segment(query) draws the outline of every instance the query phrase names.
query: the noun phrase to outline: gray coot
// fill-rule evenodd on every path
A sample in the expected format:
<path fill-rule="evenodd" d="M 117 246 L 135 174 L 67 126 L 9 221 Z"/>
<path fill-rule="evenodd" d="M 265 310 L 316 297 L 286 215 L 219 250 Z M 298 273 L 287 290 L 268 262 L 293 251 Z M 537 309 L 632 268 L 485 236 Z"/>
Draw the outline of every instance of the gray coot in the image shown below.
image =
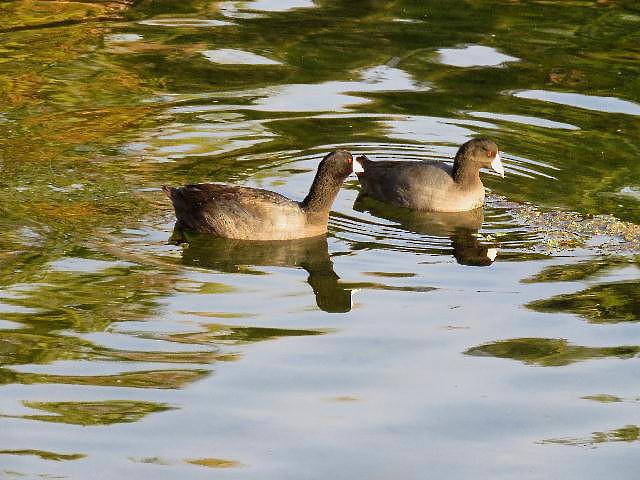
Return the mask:
<path fill-rule="evenodd" d="M 458 150 L 453 165 L 432 161 L 371 161 L 365 155 L 356 158 L 354 168 L 364 193 L 378 200 L 416 210 L 439 212 L 455 212 L 472 210 L 484 204 L 485 191 L 479 175 L 480 168 L 490 167 L 504 178 L 504 171 L 497 146 L 493 141 L 483 138 L 477 138 L 464 143 Z"/>
<path fill-rule="evenodd" d="M 195 184 L 177 188 L 161 187 L 173 204 L 178 223 L 181 228 L 197 232 L 213 234 L 220 237 L 247 240 L 286 240 L 310 237 L 326 233 L 330 209 L 344 180 L 353 170 L 353 160 L 350 152 L 339 150 L 326 155 L 320 163 L 308 194 L 302 202 L 297 202 L 271 191 L 253 188 L 220 184 Z"/>

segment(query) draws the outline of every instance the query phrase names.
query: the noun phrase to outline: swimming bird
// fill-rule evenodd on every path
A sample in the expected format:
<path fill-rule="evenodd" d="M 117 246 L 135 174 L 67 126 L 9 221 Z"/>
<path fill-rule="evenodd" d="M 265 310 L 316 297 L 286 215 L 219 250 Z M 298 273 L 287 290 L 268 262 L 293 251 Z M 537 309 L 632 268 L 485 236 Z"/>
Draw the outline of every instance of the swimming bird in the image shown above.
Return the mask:
<path fill-rule="evenodd" d="M 308 195 L 300 202 L 294 201 L 284 196 L 269 190 L 213 183 L 209 184 L 194 184 L 176 188 L 162 186 L 162 190 L 171 201 L 174 207 L 178 224 L 181 228 L 197 232 L 213 234 L 220 237 L 247 240 L 286 240 L 310 237 L 326 233 L 330 209 L 344 180 L 353 170 L 353 159 L 350 153 L 344 150 L 338 150 L 325 156 L 319 165 Z"/>
<path fill-rule="evenodd" d="M 478 138 L 467 141 L 458 150 L 453 165 L 434 161 L 372 161 L 363 155 L 354 160 L 354 167 L 363 191 L 367 195 L 381 201 L 411 209 L 436 212 L 453 212 L 473 210 L 484 204 L 485 191 L 479 173 L 480 168 L 490 167 L 504 178 L 504 170 L 497 145 L 491 140 L 484 138 Z"/>

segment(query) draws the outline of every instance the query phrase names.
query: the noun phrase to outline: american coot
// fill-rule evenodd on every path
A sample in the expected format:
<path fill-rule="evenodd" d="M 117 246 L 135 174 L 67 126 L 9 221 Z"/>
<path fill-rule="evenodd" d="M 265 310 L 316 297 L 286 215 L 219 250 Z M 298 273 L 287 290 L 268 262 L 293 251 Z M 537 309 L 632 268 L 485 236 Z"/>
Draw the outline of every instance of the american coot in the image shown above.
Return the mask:
<path fill-rule="evenodd" d="M 355 170 L 364 170 L 357 174 L 364 193 L 378 200 L 416 210 L 439 212 L 451 212 L 472 210 L 483 205 L 485 193 L 479 174 L 480 168 L 491 167 L 504 178 L 504 172 L 497 146 L 492 140 L 480 138 L 465 142 L 457 152 L 453 165 L 440 162 L 392 161 L 371 161 L 365 156 L 358 157 L 355 161 Z"/>
<path fill-rule="evenodd" d="M 326 155 L 319 165 L 308 195 L 302 202 L 293 201 L 284 196 L 268 190 L 218 184 L 201 184 L 189 185 L 179 188 L 161 187 L 173 204 L 179 226 L 185 229 L 203 233 L 210 233 L 220 237 L 248 240 L 285 240 L 310 237 L 326 233 L 330 209 L 344 180 L 353 170 L 353 160 L 350 152 L 339 150 Z"/>

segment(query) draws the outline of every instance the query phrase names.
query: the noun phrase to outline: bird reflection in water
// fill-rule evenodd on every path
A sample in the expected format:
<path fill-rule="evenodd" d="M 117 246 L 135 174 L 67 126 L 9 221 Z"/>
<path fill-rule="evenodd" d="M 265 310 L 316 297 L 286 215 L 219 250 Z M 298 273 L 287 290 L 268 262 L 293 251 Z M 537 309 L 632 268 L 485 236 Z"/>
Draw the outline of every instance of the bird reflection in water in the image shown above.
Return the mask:
<path fill-rule="evenodd" d="M 182 258 L 183 264 L 225 272 L 232 272 L 236 273 L 246 271 L 247 267 L 258 266 L 301 268 L 307 271 L 309 275 L 307 281 L 313 290 L 317 305 L 321 310 L 331 313 L 346 313 L 352 309 L 352 290 L 344 287 L 339 282 L 339 278 L 333 268 L 333 263 L 329 255 L 327 239 L 325 235 L 295 240 L 263 241 L 238 240 L 216 237 L 209 234 L 196 233 L 182 230 L 177 224 L 169 241 L 173 244 L 189 244 L 183 249 Z"/>
<path fill-rule="evenodd" d="M 364 195 L 360 194 L 354 204 L 354 209 L 363 212 L 367 212 L 374 216 L 395 222 L 402 229 L 435 237 L 444 237 L 450 239 L 454 257 L 459 264 L 473 266 L 488 266 L 493 263 L 497 255 L 497 248 L 481 244 L 478 237 L 478 232 L 484 220 L 484 211 L 482 207 L 474 210 L 459 212 L 432 212 L 412 210 L 383 203 Z"/>

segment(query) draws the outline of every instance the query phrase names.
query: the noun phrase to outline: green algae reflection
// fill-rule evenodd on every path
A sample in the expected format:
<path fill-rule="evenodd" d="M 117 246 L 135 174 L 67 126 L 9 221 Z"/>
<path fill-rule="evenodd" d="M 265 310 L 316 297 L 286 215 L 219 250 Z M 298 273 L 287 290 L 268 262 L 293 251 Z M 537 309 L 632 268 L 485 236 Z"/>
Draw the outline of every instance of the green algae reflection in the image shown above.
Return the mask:
<path fill-rule="evenodd" d="M 580 446 L 589 446 L 594 447 L 600 444 L 615 442 L 621 442 L 630 443 L 640 441 L 640 427 L 636 425 L 627 425 L 623 427 L 607 431 L 596 432 L 592 433 L 590 437 L 580 438 L 563 438 L 543 440 L 541 443 Z"/>
<path fill-rule="evenodd" d="M 146 389 L 179 389 L 210 374 L 210 370 L 198 369 L 138 371 L 109 375 L 60 375 L 32 373 L 13 372 L 7 369 L 0 369 L 0 381 L 5 380 L 5 383 L 38 384 L 60 384 L 111 387 L 122 387 Z M 4 372 L 4 379 L 1 373 Z"/>
<path fill-rule="evenodd" d="M 634 322 L 640 320 L 640 281 L 622 282 L 596 285 L 575 293 L 558 295 L 551 298 L 528 303 L 526 307 L 539 312 L 556 313 L 573 313 L 593 323 L 605 323 Z"/>
<path fill-rule="evenodd" d="M 585 289 L 570 293 L 557 295 L 547 299 L 543 299 L 530 302 L 525 305 L 529 309 L 539 312 L 552 313 L 569 313 L 577 315 L 592 323 L 605 323 L 634 322 L 640 320 L 640 281 L 636 280 L 594 284 Z M 580 261 L 576 263 L 546 267 L 536 275 L 523 280 L 524 283 L 561 282 L 597 280 L 626 267 L 639 265 L 639 256 L 631 257 L 613 256 Z"/>
<path fill-rule="evenodd" d="M 243 464 L 237 461 L 225 459 L 215 458 L 201 458 L 197 459 L 192 459 L 186 460 L 186 462 L 195 465 L 210 468 L 224 469 L 231 468 L 235 468 L 243 466 Z"/>
<path fill-rule="evenodd" d="M 23 402 L 26 407 L 49 413 L 47 414 L 38 414 L 22 415 L 18 417 L 24 419 L 84 426 L 96 426 L 135 422 L 152 413 L 162 412 L 174 409 L 171 405 L 161 403 L 127 400 L 112 400 L 110 401 L 78 402 Z"/>
<path fill-rule="evenodd" d="M 492 357 L 516 360 L 527 364 L 548 367 L 557 367 L 588 360 L 608 358 L 630 359 L 640 354 L 640 346 L 592 347 L 573 345 L 564 339 L 542 338 L 516 338 L 512 339 L 492 342 L 467 349 L 464 353 L 468 355 L 482 357 Z"/>
<path fill-rule="evenodd" d="M 23 450 L 0 450 L 0 455 L 7 455 L 30 456 L 36 456 L 44 460 L 57 461 L 69 461 L 78 460 L 87 456 L 83 454 L 64 454 L 53 452 L 40 450 L 30 449 L 25 449 Z"/>
<path fill-rule="evenodd" d="M 62 360 L 116 360 L 136 362 L 167 363 L 184 363 L 211 364 L 217 361 L 230 359 L 230 355 L 214 350 L 176 352 L 168 351 L 143 351 L 112 349 L 96 345 L 91 342 L 74 337 L 53 334 L 41 335 L 23 331 L 0 331 L 0 363 L 5 368 L 10 365 L 37 364 L 45 364 Z"/>
<path fill-rule="evenodd" d="M 521 281 L 525 283 L 556 282 L 577 281 L 590 279 L 630 265 L 635 265 L 640 266 L 640 257 L 625 257 L 612 256 L 587 260 L 569 264 L 555 265 L 544 268 L 541 272 Z"/>
<path fill-rule="evenodd" d="M 157 339 L 180 343 L 195 344 L 212 344 L 239 345 L 271 340 L 285 337 L 322 335 L 327 332 L 319 330 L 274 328 L 270 327 L 235 326 L 219 324 L 207 324 L 204 331 L 188 333 L 173 333 L 169 334 L 155 333 L 139 333 L 141 337 Z"/>

